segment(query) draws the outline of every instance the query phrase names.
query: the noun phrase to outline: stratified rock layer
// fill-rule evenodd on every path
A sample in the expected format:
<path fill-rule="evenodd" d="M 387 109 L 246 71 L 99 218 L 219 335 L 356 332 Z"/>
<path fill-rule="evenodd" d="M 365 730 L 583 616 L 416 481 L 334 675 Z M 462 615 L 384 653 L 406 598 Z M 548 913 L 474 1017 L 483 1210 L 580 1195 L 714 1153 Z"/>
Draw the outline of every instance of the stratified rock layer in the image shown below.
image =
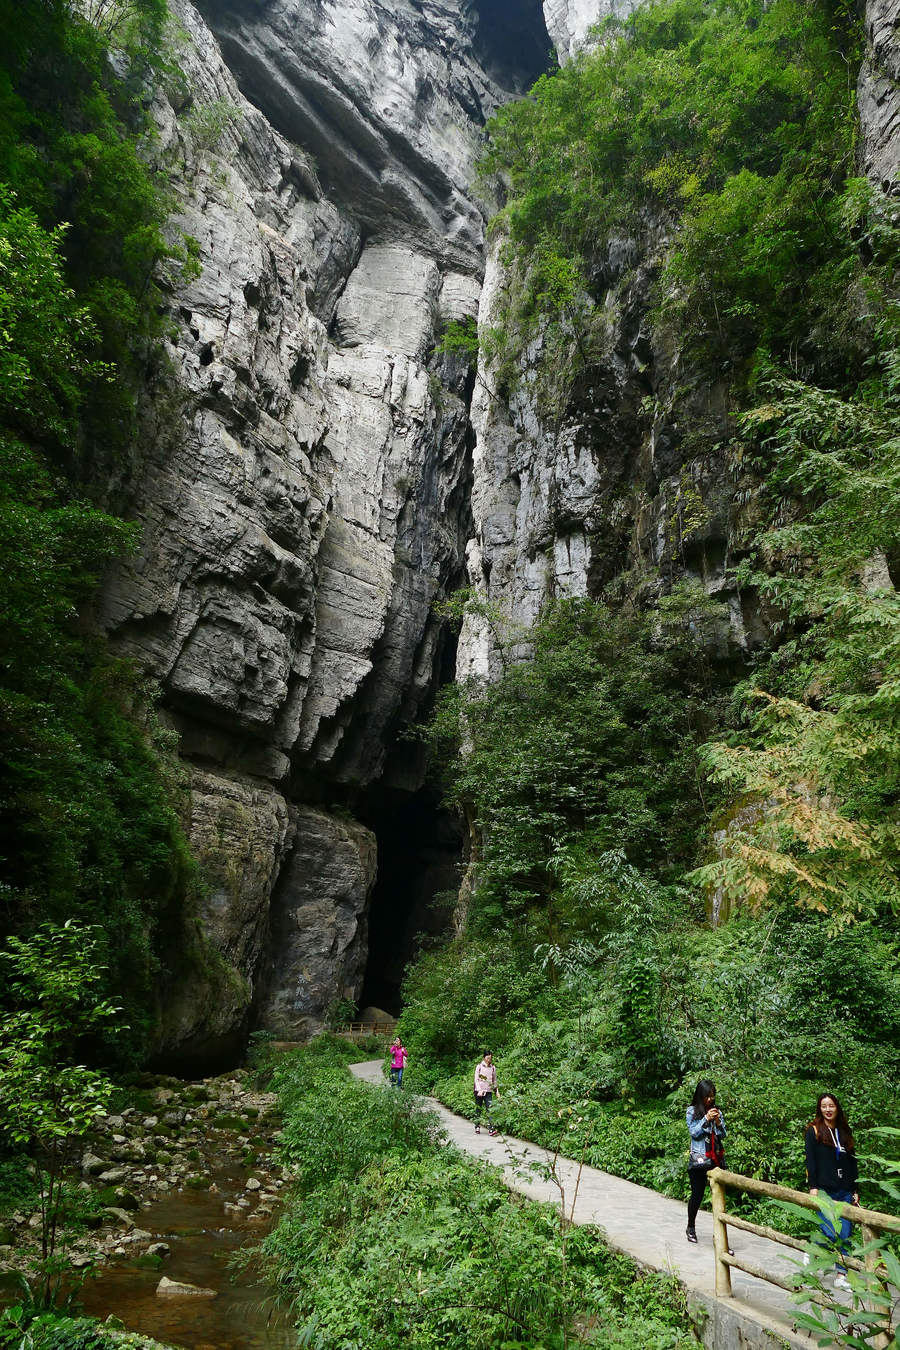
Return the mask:
<path fill-rule="evenodd" d="M 541 410 L 542 350 L 533 346 L 512 400 L 434 347 L 446 324 L 479 314 L 489 322 L 506 275 L 495 251 L 484 264 L 484 217 L 469 188 L 484 118 L 546 67 L 551 36 L 561 60 L 571 59 L 603 14 L 628 12 L 631 0 L 545 0 L 481 0 L 275 0 L 262 6 L 253 0 L 174 0 L 178 50 L 155 108 L 161 157 L 177 200 L 171 231 L 187 262 L 167 265 L 168 370 L 147 384 L 134 512 L 142 527 L 140 550 L 108 582 L 102 618 L 115 643 L 160 681 L 164 716 L 178 731 L 193 780 L 190 833 L 207 882 L 196 913 L 207 946 L 190 979 L 165 992 L 160 1056 L 229 1054 L 253 1018 L 289 1037 L 319 1024 L 330 1002 L 360 993 L 375 856 L 373 836 L 335 812 L 380 782 L 408 792 L 419 786 L 415 756 L 396 754 L 397 733 L 422 712 L 453 659 L 433 601 L 466 579 L 524 625 L 549 596 L 596 594 L 607 579 L 629 568 L 655 575 L 673 563 L 723 603 L 722 645 L 756 642 L 759 622 L 726 583 L 726 562 L 742 527 L 735 480 L 714 448 L 728 417 L 725 387 L 685 377 L 674 336 L 654 332 L 646 315 L 658 238 L 612 240 L 603 267 L 609 296 L 603 358 L 550 420 Z M 868 0 L 869 53 L 859 83 L 864 171 L 894 190 L 899 139 L 897 15 L 888 0 Z M 459 671 L 491 676 L 497 659 L 491 634 L 473 623 L 463 631 Z"/>
<path fill-rule="evenodd" d="M 145 392 L 141 472 L 133 504 L 142 528 L 140 551 L 120 567 L 106 589 L 102 618 L 115 643 L 157 677 L 184 755 L 194 767 L 190 837 L 209 884 L 197 917 L 218 959 L 167 996 L 160 1054 L 202 1057 L 204 1043 L 217 1053 L 246 1027 L 273 930 L 270 896 L 296 890 L 298 875 L 316 871 L 311 850 L 322 849 L 316 896 L 292 907 L 313 935 L 294 939 L 296 952 L 318 951 L 312 976 L 305 955 L 283 967 L 284 990 L 271 986 L 257 1013 L 286 1036 L 315 1024 L 335 995 L 358 995 L 365 961 L 365 911 L 376 862 L 370 842 L 357 884 L 329 870 L 334 839 L 347 829 L 319 811 L 313 832 L 303 801 L 359 790 L 380 779 L 397 732 L 431 698 L 446 639 L 431 604 L 463 575 L 470 467 L 466 389 L 459 377 L 442 381 L 426 364 L 440 329 L 478 311 L 483 215 L 466 193 L 483 119 L 506 95 L 478 62 L 478 16 L 466 6 L 400 3 L 388 13 L 370 0 L 342 4 L 208 5 L 215 36 L 187 0 L 178 0 L 178 68 L 155 107 L 160 156 L 177 196 L 171 235 L 190 261 L 167 274 L 169 371 Z M 317 949 L 331 911 L 354 940 L 335 937 Z"/>
<path fill-rule="evenodd" d="M 862 132 L 862 157 L 864 171 L 886 192 L 900 196 L 900 180 L 897 175 L 900 164 L 900 12 L 894 0 L 868 0 L 865 11 L 867 51 L 860 73 L 857 90 Z"/>

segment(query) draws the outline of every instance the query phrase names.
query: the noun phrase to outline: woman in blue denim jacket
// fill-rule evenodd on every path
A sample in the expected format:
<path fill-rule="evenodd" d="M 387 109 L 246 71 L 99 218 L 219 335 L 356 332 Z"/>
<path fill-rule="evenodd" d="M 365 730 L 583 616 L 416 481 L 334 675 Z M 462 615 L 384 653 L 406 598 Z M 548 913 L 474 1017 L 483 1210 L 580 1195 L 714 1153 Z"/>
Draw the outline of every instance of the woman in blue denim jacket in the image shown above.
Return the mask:
<path fill-rule="evenodd" d="M 708 1172 L 715 1166 L 721 1166 L 725 1160 L 721 1141 L 727 1136 L 723 1115 L 716 1105 L 716 1086 L 711 1080 L 699 1080 L 691 1104 L 687 1109 L 686 1117 L 690 1140 L 689 1177 L 691 1190 L 688 1211 L 686 1234 L 688 1241 L 694 1243 L 698 1241 L 695 1229 L 696 1218 L 706 1187 Z"/>

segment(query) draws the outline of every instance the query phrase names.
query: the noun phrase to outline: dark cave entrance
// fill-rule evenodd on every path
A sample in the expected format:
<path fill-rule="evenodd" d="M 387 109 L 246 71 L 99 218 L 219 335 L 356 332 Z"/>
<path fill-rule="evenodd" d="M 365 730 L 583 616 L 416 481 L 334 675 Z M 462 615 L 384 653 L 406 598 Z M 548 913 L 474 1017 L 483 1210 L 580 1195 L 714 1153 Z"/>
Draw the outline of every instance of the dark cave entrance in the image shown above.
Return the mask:
<path fill-rule="evenodd" d="M 419 934 L 428 939 L 445 935 L 451 928 L 453 903 L 460 883 L 463 848 L 463 827 L 456 816 L 442 807 L 435 791 L 425 788 L 413 793 L 381 786 L 374 788 L 358 815 L 376 835 L 378 847 L 378 874 L 369 903 L 369 951 L 359 1008 L 373 1006 L 398 1016 L 402 1008 L 401 985 L 405 969 L 420 950 Z"/>
<path fill-rule="evenodd" d="M 525 92 L 540 76 L 558 65 L 544 17 L 542 0 L 475 0 L 473 7 L 475 22 L 475 51 L 486 72 L 505 88 L 515 92 Z"/>

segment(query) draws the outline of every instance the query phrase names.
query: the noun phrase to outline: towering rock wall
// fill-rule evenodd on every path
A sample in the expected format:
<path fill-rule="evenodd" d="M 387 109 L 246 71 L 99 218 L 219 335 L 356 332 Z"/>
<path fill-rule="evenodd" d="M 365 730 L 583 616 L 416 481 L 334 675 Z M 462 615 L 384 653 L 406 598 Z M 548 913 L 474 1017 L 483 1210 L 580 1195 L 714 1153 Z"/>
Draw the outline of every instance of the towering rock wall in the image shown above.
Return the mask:
<path fill-rule="evenodd" d="M 171 228 L 187 259 L 168 274 L 168 369 L 147 389 L 135 512 L 143 527 L 140 551 L 109 580 L 102 617 L 115 642 L 157 678 L 192 781 L 190 832 L 208 884 L 196 916 L 217 960 L 166 999 L 161 1053 L 200 1057 L 236 1046 L 251 1017 L 285 1036 L 318 1025 L 330 1000 L 359 994 L 367 945 L 367 904 L 378 866 L 374 837 L 346 812 L 372 784 L 413 791 L 419 784 L 410 758 L 392 754 L 398 731 L 424 709 L 450 653 L 432 601 L 467 578 L 522 624 L 553 594 L 594 594 L 608 577 L 631 566 L 652 576 L 676 562 L 725 605 L 721 642 L 753 643 L 756 621 L 725 582 L 728 549 L 740 525 L 735 482 L 713 450 L 727 416 L 725 388 L 684 378 L 675 342 L 651 329 L 646 315 L 655 240 L 611 240 L 603 271 L 609 298 L 604 360 L 551 421 L 537 409 L 543 352 L 535 345 L 514 398 L 500 397 L 487 370 L 474 382 L 462 363 L 433 355 L 436 337 L 450 320 L 490 315 L 506 279 L 496 248 L 485 258 L 483 213 L 470 188 L 483 119 L 547 68 L 552 40 L 561 61 L 571 58 L 598 17 L 633 7 L 623 0 L 481 0 L 246 0 L 175 0 L 177 75 L 156 102 L 160 154 L 178 201 Z M 869 0 L 870 57 L 859 79 L 867 172 L 892 182 L 898 157 L 896 16 L 887 0 Z M 459 672 L 491 673 L 491 635 L 472 626 L 463 632 Z M 685 496 L 703 502 L 683 529 Z M 686 411 L 695 441 L 685 446 Z"/>
<path fill-rule="evenodd" d="M 471 469 L 465 372 L 428 357 L 442 328 L 477 311 L 483 264 L 483 215 L 468 193 L 482 122 L 513 89 L 497 83 L 497 71 L 521 87 L 545 61 L 546 33 L 535 47 L 535 5 L 518 45 L 490 65 L 478 9 L 469 4 L 341 2 L 209 3 L 201 10 L 175 0 L 176 67 L 156 105 L 160 157 L 178 197 L 171 231 L 187 262 L 169 269 L 167 367 L 146 393 L 135 512 L 142 526 L 140 550 L 109 580 L 102 618 L 115 643 L 157 677 L 192 780 L 191 835 L 209 884 L 197 917 L 226 969 L 166 998 L 162 1052 L 198 1057 L 234 1042 L 251 1014 L 286 1035 L 318 1023 L 332 998 L 359 993 L 366 951 L 366 905 L 378 865 L 372 835 L 330 809 L 381 778 L 397 732 L 431 696 L 446 637 L 431 612 L 435 596 L 462 579 Z M 393 770 L 395 785 L 415 788 L 415 779 Z"/>
<path fill-rule="evenodd" d="M 476 616 L 465 621 L 457 661 L 460 676 L 495 677 L 501 664 L 497 643 L 507 639 L 516 654 L 516 632 L 535 619 L 548 598 L 597 595 L 615 577 L 631 572 L 631 589 L 643 589 L 649 598 L 671 579 L 692 582 L 718 605 L 707 617 L 707 641 L 719 654 L 751 648 L 762 635 L 761 620 L 750 598 L 733 587 L 729 571 L 748 505 L 747 486 L 718 449 L 731 433 L 728 383 L 685 363 L 676 335 L 651 322 L 653 276 L 666 240 L 662 229 L 647 228 L 642 237 L 612 239 L 596 270 L 603 288 L 603 328 L 591 366 L 570 378 L 563 372 L 547 398 L 548 370 L 555 362 L 538 337 L 524 354 L 515 391 L 507 398 L 489 368 L 477 384 L 471 411 L 475 438 L 472 502 L 475 531 L 467 547 L 468 581 L 495 609 L 490 623 Z M 499 246 L 491 249 L 482 296 L 480 323 L 492 325 L 503 293 L 511 285 Z"/>
<path fill-rule="evenodd" d="M 880 185 L 886 193 L 899 197 L 898 166 L 900 162 L 900 11 L 893 0 L 867 0 L 865 15 L 867 51 L 859 76 L 857 92 L 862 134 L 862 166 L 869 177 Z"/>

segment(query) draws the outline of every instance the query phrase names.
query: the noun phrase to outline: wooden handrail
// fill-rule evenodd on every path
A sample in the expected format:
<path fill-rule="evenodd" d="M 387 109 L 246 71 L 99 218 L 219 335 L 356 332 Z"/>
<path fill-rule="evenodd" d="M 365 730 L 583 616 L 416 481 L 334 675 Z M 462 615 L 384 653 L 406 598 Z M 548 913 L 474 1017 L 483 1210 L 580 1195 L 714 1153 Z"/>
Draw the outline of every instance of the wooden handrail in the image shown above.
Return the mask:
<path fill-rule="evenodd" d="M 820 1210 L 820 1202 L 806 1191 L 801 1191 L 737 1174 L 721 1168 L 715 1168 L 710 1171 L 710 1179 L 714 1177 L 724 1185 L 739 1190 L 793 1203 L 810 1210 Z M 847 1203 L 842 1206 L 841 1214 L 854 1222 L 865 1223 L 882 1231 L 900 1232 L 900 1217 Z"/>
<path fill-rule="evenodd" d="M 726 1210 L 726 1187 L 791 1203 L 812 1211 L 820 1211 L 820 1201 L 808 1193 L 734 1173 L 722 1168 L 712 1168 L 709 1174 L 712 1196 L 716 1269 L 715 1286 L 717 1297 L 728 1297 L 732 1294 L 731 1267 L 791 1291 L 794 1286 L 783 1278 L 729 1252 L 728 1225 L 802 1251 L 806 1249 L 804 1242 L 772 1228 L 737 1216 L 728 1217 Z M 840 1215 L 860 1224 L 867 1244 L 871 1243 L 879 1232 L 900 1233 L 900 1218 L 844 1202 L 840 1207 Z M 858 1271 L 864 1272 L 884 1282 L 876 1253 L 865 1253 L 864 1262 L 843 1256 L 842 1263 Z M 844 1306 L 810 1290 L 809 1301 L 832 1308 Z M 872 1338 L 873 1350 L 888 1346 L 890 1338 L 886 1332 Z"/>
<path fill-rule="evenodd" d="M 386 1022 L 376 1022 L 351 1022 L 342 1034 L 347 1035 L 367 1034 L 382 1035 L 390 1034 L 394 1029 L 394 1023 Z"/>

